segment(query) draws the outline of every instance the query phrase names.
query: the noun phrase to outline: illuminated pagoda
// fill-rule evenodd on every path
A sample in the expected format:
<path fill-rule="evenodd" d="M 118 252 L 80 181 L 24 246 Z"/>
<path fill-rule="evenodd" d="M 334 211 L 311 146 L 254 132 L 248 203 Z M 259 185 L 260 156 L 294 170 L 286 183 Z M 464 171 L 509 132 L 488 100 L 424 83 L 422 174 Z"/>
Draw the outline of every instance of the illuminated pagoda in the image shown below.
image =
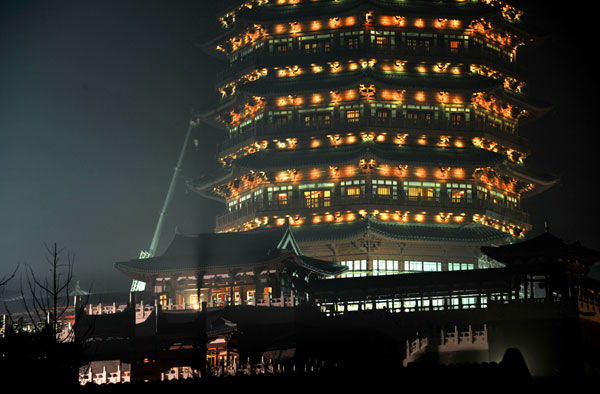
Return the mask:
<path fill-rule="evenodd" d="M 419 271 L 447 271 L 482 268 L 488 262 L 481 254 L 480 246 L 507 244 L 523 238 L 531 228 L 529 213 L 521 211 L 521 200 L 555 185 L 556 179 L 527 165 L 528 144 L 518 133 L 518 125 L 543 113 L 545 108 L 528 101 L 517 61 L 520 46 L 532 45 L 533 37 L 522 24 L 523 13 L 506 2 L 487 0 L 478 1 L 304 0 L 251 0 L 238 4 L 220 18 L 224 31 L 203 47 L 230 65 L 220 74 L 217 88 L 222 97 L 217 106 L 199 116 L 205 122 L 225 130 L 229 137 L 218 146 L 219 171 L 189 184 L 199 194 L 224 202 L 227 212 L 217 217 L 216 232 L 236 232 L 289 225 L 304 254 L 349 267 L 343 276 L 366 276 Z"/>

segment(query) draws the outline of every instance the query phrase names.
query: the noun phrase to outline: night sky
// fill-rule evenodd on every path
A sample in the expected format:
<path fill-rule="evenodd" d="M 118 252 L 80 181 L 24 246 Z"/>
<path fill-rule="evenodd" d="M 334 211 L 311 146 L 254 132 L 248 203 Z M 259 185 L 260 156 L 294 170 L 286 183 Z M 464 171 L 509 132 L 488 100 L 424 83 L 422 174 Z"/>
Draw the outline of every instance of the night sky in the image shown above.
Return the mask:
<path fill-rule="evenodd" d="M 160 1 L 50 1 L 4 1 L 0 5 L 0 246 L 0 278 L 29 263 L 41 275 L 45 270 L 44 244 L 56 243 L 75 256 L 75 274 L 85 288 L 93 281 L 94 291 L 127 291 L 130 281 L 112 267 L 114 262 L 138 257 L 140 250 L 148 248 L 193 109 L 205 108 L 215 103 L 214 76 L 223 64 L 203 53 L 195 44 L 207 36 L 216 22 L 217 2 L 196 0 Z M 594 186 L 598 181 L 598 131 L 594 99 L 598 85 L 590 53 L 597 48 L 592 36 L 594 25 L 574 10 L 546 8 L 541 1 L 532 9 L 539 17 L 535 25 L 548 32 L 535 56 L 522 56 L 532 94 L 554 106 L 544 117 L 522 127 L 520 132 L 530 139 L 532 164 L 562 177 L 561 185 L 523 202 L 524 210 L 531 212 L 535 236 L 543 231 L 547 219 L 552 233 L 568 241 L 579 241 L 586 246 L 600 250 L 597 198 Z M 188 149 L 182 175 L 163 232 L 158 254 L 168 246 L 177 225 L 183 233 L 212 232 L 215 217 L 224 207 L 187 191 L 183 180 L 215 169 L 215 144 L 224 134 L 204 125 L 192 136 L 200 141 L 198 149 Z M 10 288 L 18 287 L 18 278 L 10 283 Z"/>

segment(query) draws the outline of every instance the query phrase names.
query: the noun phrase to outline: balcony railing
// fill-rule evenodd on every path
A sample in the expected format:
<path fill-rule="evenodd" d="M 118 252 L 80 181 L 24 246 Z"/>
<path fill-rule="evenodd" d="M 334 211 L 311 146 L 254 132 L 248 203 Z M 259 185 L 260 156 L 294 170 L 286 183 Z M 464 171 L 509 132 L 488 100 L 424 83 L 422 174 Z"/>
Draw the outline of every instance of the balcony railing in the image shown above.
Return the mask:
<path fill-rule="evenodd" d="M 325 121 L 313 120 L 309 121 L 297 120 L 290 121 L 285 124 L 274 124 L 260 121 L 244 127 L 241 132 L 222 142 L 219 148 L 220 153 L 226 151 L 247 141 L 247 143 L 256 138 L 270 138 L 307 133 L 321 132 L 359 132 L 367 129 L 380 128 L 390 132 L 418 131 L 416 132 L 433 131 L 484 132 L 522 146 L 527 146 L 527 140 L 513 133 L 512 129 L 482 118 L 468 121 L 463 119 L 455 121 L 444 119 L 433 120 L 396 118 L 379 118 L 372 116 L 364 116 L 358 119 L 349 120 L 345 119 L 333 119 Z"/>
<path fill-rule="evenodd" d="M 432 46 L 428 48 L 402 45 L 383 47 L 363 47 L 355 49 L 337 46 L 331 47 L 329 51 L 308 53 L 299 47 L 283 52 L 268 52 L 267 48 L 253 52 L 230 64 L 230 67 L 217 74 L 217 80 L 224 80 L 249 71 L 255 68 L 286 65 L 320 63 L 326 58 L 328 61 L 332 60 L 341 61 L 349 59 L 368 58 L 390 59 L 417 60 L 422 61 L 430 57 L 432 61 L 449 60 L 458 60 L 462 62 L 475 63 L 488 62 L 501 67 L 504 71 L 509 70 L 513 72 L 519 71 L 517 64 L 507 57 L 481 46 L 470 43 L 469 48 L 451 48 L 439 46 Z"/>
<path fill-rule="evenodd" d="M 315 198 L 311 199 L 301 198 L 294 198 L 283 201 L 257 201 L 244 204 L 238 209 L 216 217 L 217 228 L 233 223 L 241 219 L 249 220 L 257 216 L 270 214 L 274 212 L 289 213 L 296 213 L 300 210 L 311 210 L 324 208 L 326 210 L 369 209 L 398 210 L 402 211 L 417 208 L 437 208 L 443 211 L 454 210 L 477 211 L 486 210 L 522 223 L 530 223 L 530 215 L 515 208 L 495 204 L 490 201 L 475 199 L 471 201 L 464 199 L 458 200 L 443 196 L 435 198 L 413 198 L 404 196 L 396 198 L 389 196 L 363 195 L 359 196 L 337 196 L 325 198 Z"/>

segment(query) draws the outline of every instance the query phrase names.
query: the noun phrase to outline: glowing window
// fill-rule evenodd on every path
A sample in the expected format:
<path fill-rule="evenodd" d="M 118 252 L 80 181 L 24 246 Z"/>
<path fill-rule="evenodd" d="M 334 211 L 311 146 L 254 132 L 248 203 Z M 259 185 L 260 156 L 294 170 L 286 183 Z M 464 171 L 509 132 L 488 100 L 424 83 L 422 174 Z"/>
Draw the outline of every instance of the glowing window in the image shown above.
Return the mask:
<path fill-rule="evenodd" d="M 347 110 L 346 113 L 346 120 L 351 123 L 356 122 L 358 122 L 360 119 L 360 111 L 358 110 Z"/>
<path fill-rule="evenodd" d="M 306 207 L 310 208 L 327 207 L 331 205 L 331 190 L 311 190 L 309 191 L 304 191 L 304 195 L 305 199 Z"/>
<path fill-rule="evenodd" d="M 441 263 L 439 262 L 423 262 L 423 271 L 429 271 L 427 272 L 436 271 L 441 271 Z"/>
<path fill-rule="evenodd" d="M 403 264 L 405 264 L 405 271 L 419 272 L 423 270 L 422 263 L 421 261 L 407 261 Z"/>
<path fill-rule="evenodd" d="M 347 48 L 350 49 L 359 49 L 359 37 L 351 37 L 347 38 Z"/>
<path fill-rule="evenodd" d="M 375 39 L 375 43 L 376 47 L 381 48 L 386 48 L 389 46 L 390 38 L 386 36 L 376 36 Z"/>
<path fill-rule="evenodd" d="M 450 40 L 449 45 L 451 54 L 452 53 L 458 53 L 461 47 L 461 41 L 455 40 Z"/>
<path fill-rule="evenodd" d="M 404 182 L 404 191 L 406 196 L 408 200 L 413 201 L 439 201 L 440 195 L 441 183 L 425 182 Z"/>
<path fill-rule="evenodd" d="M 276 195 L 276 199 L 279 205 L 287 205 L 288 201 L 288 193 L 286 192 L 284 193 L 277 193 Z"/>

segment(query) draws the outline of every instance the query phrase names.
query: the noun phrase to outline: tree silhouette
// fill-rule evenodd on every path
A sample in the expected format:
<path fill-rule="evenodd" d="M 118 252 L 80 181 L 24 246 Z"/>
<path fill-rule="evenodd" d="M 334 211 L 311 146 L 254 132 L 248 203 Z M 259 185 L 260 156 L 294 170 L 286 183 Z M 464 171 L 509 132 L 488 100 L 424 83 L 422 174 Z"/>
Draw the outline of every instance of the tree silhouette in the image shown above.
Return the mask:
<path fill-rule="evenodd" d="M 46 245 L 46 257 L 50 275 L 43 276 L 36 274 L 30 266 L 26 266 L 25 273 L 21 279 L 21 293 L 25 315 L 31 324 L 26 325 L 29 330 L 23 330 L 24 318 L 14 322 L 12 314 L 8 311 L 10 323 L 5 336 L 0 343 L 0 369 L 9 376 L 27 381 L 36 376 L 50 384 L 55 383 L 65 386 L 77 384 L 79 367 L 86 362 L 85 351 L 85 337 L 75 337 L 76 326 L 88 300 L 70 305 L 70 291 L 73 287 L 73 277 L 74 259 L 71 254 L 66 254 L 66 260 L 63 261 L 63 249 L 59 249 L 55 243 L 51 246 Z"/>

